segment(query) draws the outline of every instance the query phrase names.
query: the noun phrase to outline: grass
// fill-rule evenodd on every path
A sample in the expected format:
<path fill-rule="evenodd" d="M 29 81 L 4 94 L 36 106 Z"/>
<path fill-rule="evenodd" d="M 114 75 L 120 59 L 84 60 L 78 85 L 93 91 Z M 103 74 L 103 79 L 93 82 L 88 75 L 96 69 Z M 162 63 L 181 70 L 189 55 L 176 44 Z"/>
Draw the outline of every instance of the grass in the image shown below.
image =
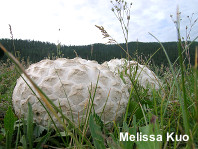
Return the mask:
<path fill-rule="evenodd" d="M 64 127 L 64 131 L 58 129 L 53 119 L 51 119 L 56 129 L 51 128 L 50 123 L 47 128 L 34 123 L 33 122 L 32 107 L 28 103 L 28 115 L 27 119 L 17 119 L 14 114 L 11 101 L 12 97 L 12 92 L 16 82 L 16 80 L 20 75 L 20 73 L 25 73 L 23 66 L 5 49 L 1 46 L 5 53 L 10 59 L 7 64 L 2 64 L 0 68 L 1 72 L 0 77 L 0 102 L 7 110 L 5 117 L 0 120 L 0 148 L 65 148 L 116 148 L 114 149 L 121 148 L 125 149 L 132 148 L 137 148 L 141 149 L 148 148 L 165 148 L 198 148 L 198 107 L 197 103 L 198 93 L 197 83 L 198 73 L 197 69 L 198 55 L 198 50 L 196 49 L 195 65 L 189 67 L 184 65 L 185 58 L 183 54 L 188 49 L 183 46 L 181 41 L 179 24 L 180 18 L 179 10 L 177 10 L 177 24 L 176 28 L 178 36 L 178 55 L 179 65 L 176 66 L 176 63 L 170 61 L 166 50 L 157 38 L 151 34 L 161 45 L 162 49 L 165 53 L 170 67 L 163 67 L 151 66 L 158 72 L 162 72 L 160 77 L 162 84 L 161 90 L 150 89 L 141 87 L 134 78 L 133 74 L 120 73 L 121 78 L 125 75 L 129 77 L 132 85 L 129 91 L 130 95 L 128 105 L 124 114 L 123 112 L 123 120 L 119 122 L 114 121 L 111 129 L 108 129 L 103 123 L 99 115 L 94 112 L 90 112 L 95 110 L 93 104 L 94 96 L 97 91 L 97 84 L 92 94 L 91 88 L 90 91 L 90 101 L 87 106 L 89 106 L 86 117 L 85 124 L 79 127 L 66 117 L 62 112 L 45 94 L 29 77 L 30 82 L 41 96 L 38 100 L 46 105 L 42 104 L 50 116 L 55 115 L 59 121 Z M 118 15 L 126 13 L 127 21 L 126 26 L 124 23 L 124 19 L 120 19 L 124 35 L 126 42 L 126 58 L 131 59 L 128 53 L 127 45 L 128 41 L 128 26 L 130 18 L 128 13 L 129 7 L 125 11 L 123 7 L 120 7 L 118 1 L 115 1 L 113 12 L 116 13 L 118 18 L 122 18 L 126 15 L 120 16 Z M 162 140 L 158 141 L 120 141 L 120 132 L 128 132 L 128 134 L 138 136 L 135 134 L 162 136 Z M 105 30 L 103 27 L 97 26 L 101 31 L 105 38 L 109 38 L 109 42 L 116 42 Z M 174 140 L 167 141 L 166 137 L 167 133 L 171 133 L 174 132 L 173 136 Z M 179 139 L 186 135 L 190 136 L 188 141 L 180 140 Z M 89 126 L 90 133 L 86 135 L 86 131 Z M 64 122 L 66 119 L 68 126 L 67 128 Z M 62 119 L 58 117 L 57 112 L 61 115 Z M 97 81 L 101 80 L 99 77 Z M 120 12 L 124 10 L 124 13 Z M 165 72 L 161 70 L 167 70 Z M 133 69 L 132 67 L 128 69 Z"/>

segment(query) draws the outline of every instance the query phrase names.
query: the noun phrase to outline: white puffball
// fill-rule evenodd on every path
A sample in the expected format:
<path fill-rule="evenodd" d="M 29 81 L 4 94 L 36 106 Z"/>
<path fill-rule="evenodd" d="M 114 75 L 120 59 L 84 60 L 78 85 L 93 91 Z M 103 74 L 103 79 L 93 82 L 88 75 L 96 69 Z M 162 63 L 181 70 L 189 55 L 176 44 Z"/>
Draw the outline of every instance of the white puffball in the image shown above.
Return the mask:
<path fill-rule="evenodd" d="M 94 106 L 95 112 L 100 116 L 102 112 L 102 120 L 106 123 L 110 122 L 116 119 L 120 119 L 124 113 L 128 102 L 128 90 L 126 86 L 122 81 L 122 80 L 106 67 L 98 64 L 96 61 L 85 60 L 80 58 L 68 59 L 60 58 L 56 60 L 52 60 L 46 59 L 34 64 L 30 65 L 26 72 L 32 79 L 44 92 L 54 103 L 54 104 L 60 108 L 65 116 L 72 120 L 71 111 L 76 125 L 80 122 L 85 121 L 85 117 L 87 110 L 90 97 L 89 91 L 91 92 L 91 96 L 93 96 L 99 74 L 99 81 L 97 87 L 96 94 L 94 100 Z M 33 117 L 35 122 L 44 126 L 47 126 L 50 119 L 47 113 L 31 90 L 22 78 L 20 77 L 17 81 L 16 85 L 14 89 L 12 99 L 15 112 L 18 117 L 27 117 L 28 105 L 28 101 L 32 105 Z M 63 128 L 59 124 L 56 119 L 52 113 L 52 116 L 56 123 L 59 128 Z M 22 75 L 28 83 L 29 82 L 23 73 Z"/>
<path fill-rule="evenodd" d="M 153 71 L 149 70 L 146 66 L 142 65 L 135 61 L 130 61 L 130 62 L 123 58 L 121 59 L 113 59 L 107 62 L 105 62 L 101 65 L 108 67 L 115 75 L 119 76 L 120 72 L 126 71 L 124 70 L 127 69 L 126 73 L 127 71 L 128 76 L 125 75 L 124 74 L 124 79 L 125 79 L 127 84 L 130 85 L 131 85 L 131 81 L 129 80 L 130 70 L 130 66 L 131 68 L 131 75 L 135 75 L 135 79 L 138 79 L 139 84 L 145 88 L 149 85 L 151 86 L 149 87 L 155 88 L 157 90 L 159 89 L 161 85 L 160 81 Z"/>

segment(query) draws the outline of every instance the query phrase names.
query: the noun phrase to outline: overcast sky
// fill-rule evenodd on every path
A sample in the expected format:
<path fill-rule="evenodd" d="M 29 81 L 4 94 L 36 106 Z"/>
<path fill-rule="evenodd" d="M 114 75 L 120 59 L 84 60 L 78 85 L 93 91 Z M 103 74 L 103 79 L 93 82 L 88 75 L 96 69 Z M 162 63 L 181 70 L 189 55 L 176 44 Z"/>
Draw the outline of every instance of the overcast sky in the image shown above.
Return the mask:
<path fill-rule="evenodd" d="M 102 35 L 95 25 L 99 25 L 104 27 L 112 37 L 113 37 L 119 42 L 124 42 L 124 40 L 120 26 L 118 21 L 111 10 L 112 6 L 109 0 L 5 0 L 1 2 L 0 16 L 1 20 L 0 27 L 0 38 L 10 38 L 10 33 L 8 24 L 11 24 L 13 33 L 15 39 L 26 39 L 44 41 L 56 43 L 59 41 L 63 44 L 68 45 L 84 45 L 96 43 L 106 43 L 107 40 L 102 39 Z M 181 31 L 185 37 L 185 26 L 190 24 L 187 16 L 194 14 L 193 20 L 198 17 L 198 0 L 130 0 L 133 4 L 131 10 L 131 18 L 129 34 L 129 41 L 140 41 L 144 42 L 157 41 L 147 33 L 152 33 L 161 41 L 176 41 L 176 33 L 175 26 L 170 17 L 171 13 L 175 19 L 177 5 L 179 5 L 182 20 L 181 25 Z M 191 34 L 191 39 L 198 35 L 198 22 L 193 28 Z"/>

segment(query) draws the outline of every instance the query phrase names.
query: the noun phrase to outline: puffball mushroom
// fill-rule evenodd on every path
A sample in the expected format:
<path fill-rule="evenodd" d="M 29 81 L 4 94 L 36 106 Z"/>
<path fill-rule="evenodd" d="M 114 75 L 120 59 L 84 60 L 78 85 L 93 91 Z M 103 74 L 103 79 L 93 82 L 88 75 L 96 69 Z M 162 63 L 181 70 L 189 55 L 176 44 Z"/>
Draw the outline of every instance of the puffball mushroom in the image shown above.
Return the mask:
<path fill-rule="evenodd" d="M 128 76 L 131 76 L 130 75 L 130 66 L 131 68 L 131 75 L 135 75 L 135 79 L 138 79 L 139 84 L 146 89 L 148 85 L 149 86 L 156 89 L 157 90 L 159 89 L 161 85 L 160 81 L 153 71 L 149 70 L 146 66 L 142 65 L 135 61 L 130 61 L 130 62 L 123 58 L 121 59 L 113 59 L 107 62 L 105 62 L 101 65 L 108 67 L 115 75 L 119 76 L 120 72 L 122 72 L 126 70 L 127 68 L 127 71 L 126 71 L 128 75 L 124 75 L 124 78 L 126 82 L 126 84 L 131 85 L 131 82 Z"/>
<path fill-rule="evenodd" d="M 128 90 L 126 86 L 122 81 L 122 80 L 106 67 L 99 64 L 95 61 L 85 60 L 80 58 L 68 59 L 60 58 L 56 60 L 46 59 L 34 64 L 30 65 L 26 72 L 32 79 L 54 103 L 58 107 L 60 107 L 62 111 L 65 116 L 72 120 L 72 114 L 74 122 L 78 125 L 79 121 L 85 120 L 85 117 L 89 102 L 90 96 L 94 97 L 93 96 L 97 81 L 99 75 L 99 79 L 93 104 L 95 111 L 99 116 L 102 114 L 102 120 L 106 123 L 113 121 L 115 119 L 120 119 L 125 111 L 128 101 Z M 22 78 L 21 76 L 17 81 L 16 85 L 14 89 L 12 99 L 15 112 L 18 117 L 27 117 L 28 106 L 28 102 L 32 105 L 33 117 L 34 121 L 40 125 L 47 126 L 50 119 L 47 113 L 31 90 Z M 63 127 L 57 122 L 56 118 L 52 113 L 52 117 L 58 127 L 61 128 Z M 27 82 L 32 88 L 32 86 L 24 75 L 23 73 L 22 75 Z"/>

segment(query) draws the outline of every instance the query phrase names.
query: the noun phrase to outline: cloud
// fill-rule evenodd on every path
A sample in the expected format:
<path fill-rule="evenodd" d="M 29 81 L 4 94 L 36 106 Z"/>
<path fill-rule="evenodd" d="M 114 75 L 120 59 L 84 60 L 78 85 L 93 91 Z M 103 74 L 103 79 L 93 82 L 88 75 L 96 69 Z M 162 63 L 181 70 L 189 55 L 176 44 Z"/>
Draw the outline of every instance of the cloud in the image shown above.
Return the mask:
<path fill-rule="evenodd" d="M 95 25 L 103 25 L 109 34 L 119 42 L 124 42 L 123 34 L 118 21 L 111 10 L 112 5 L 109 1 L 103 0 L 66 1 L 62 0 L 17 0 L 19 1 L 11 0 L 5 0 L 1 5 L 0 15 L 2 20 L 0 26 L 0 38 L 10 38 L 8 24 L 12 25 L 14 36 L 14 38 L 37 40 L 57 43 L 59 40 L 62 44 L 71 45 L 82 45 L 96 43 L 105 43 L 107 40 L 102 39 L 102 35 Z M 129 36 L 129 41 L 136 41 L 136 40 L 148 42 L 155 41 L 148 33 L 149 31 L 162 41 L 176 41 L 176 32 L 174 24 L 170 18 L 170 14 L 175 15 L 178 3 L 182 12 L 181 16 L 183 19 L 181 23 L 181 31 L 185 34 L 185 26 L 189 24 L 189 20 L 185 17 L 195 12 L 194 18 L 198 17 L 198 13 L 196 7 L 198 3 L 197 0 L 175 0 L 177 1 L 169 0 L 132 0 L 133 3 L 131 11 L 131 20 Z M 191 33 L 192 37 L 196 36 L 198 32 L 198 28 L 196 23 Z"/>
<path fill-rule="evenodd" d="M 187 24 L 186 16 L 191 14 L 192 13 L 197 11 L 195 8 L 196 4 L 198 4 L 198 2 L 196 1 L 189 1 L 187 2 L 183 0 L 181 1 L 176 1 L 168 0 L 164 1 L 160 0 L 144 0 L 142 1 L 134 0 L 134 13 L 132 13 L 132 16 L 135 16 L 133 20 L 132 21 L 132 27 L 134 26 L 135 28 L 132 33 L 131 38 L 131 40 L 135 40 L 134 36 L 135 37 L 142 41 L 156 41 L 150 36 L 149 38 L 148 33 L 148 32 L 152 33 L 160 39 L 158 40 L 165 41 L 175 41 L 176 39 L 176 31 L 175 26 L 173 22 L 170 17 L 171 13 L 175 17 L 177 5 L 179 6 L 182 13 L 181 17 L 184 18 L 181 24 L 182 33 L 186 31 L 184 29 Z M 194 33 L 198 31 L 196 29 L 194 26 Z"/>

